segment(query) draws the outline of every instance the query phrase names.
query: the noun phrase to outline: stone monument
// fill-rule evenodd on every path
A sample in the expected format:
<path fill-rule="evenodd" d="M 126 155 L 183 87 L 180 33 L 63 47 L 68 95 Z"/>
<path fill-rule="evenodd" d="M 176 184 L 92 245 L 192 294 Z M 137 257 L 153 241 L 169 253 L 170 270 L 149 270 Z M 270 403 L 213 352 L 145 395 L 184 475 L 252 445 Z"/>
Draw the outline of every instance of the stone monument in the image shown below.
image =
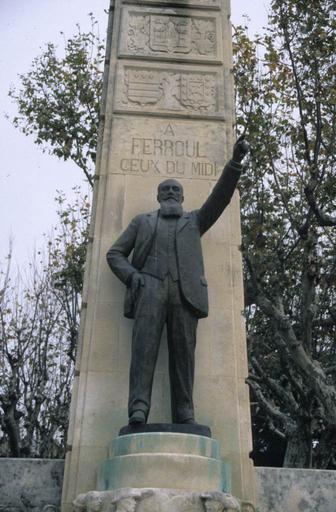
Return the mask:
<path fill-rule="evenodd" d="M 178 180 L 184 188 L 186 211 L 192 211 L 200 207 L 213 190 L 232 151 L 234 114 L 233 97 L 230 13 L 229 0 L 164 0 L 128 1 L 111 1 L 106 55 L 104 89 L 94 197 L 94 208 L 84 285 L 80 340 L 72 402 L 63 491 L 62 512 L 71 511 L 73 500 L 78 510 L 165 510 L 170 511 L 239 510 L 239 503 L 228 492 L 244 501 L 254 501 L 253 467 L 249 458 L 251 435 L 248 391 L 245 382 L 247 370 L 243 309 L 242 263 L 239 250 L 240 240 L 239 200 L 237 192 L 224 214 L 204 236 L 202 242 L 209 293 L 210 315 L 199 323 L 195 359 L 194 407 L 197 421 L 210 427 L 213 436 L 188 434 L 188 431 L 142 432 L 118 436 L 118 431 L 129 421 L 127 408 L 132 322 L 123 315 L 124 286 L 109 270 L 105 257 L 112 241 L 117 239 L 136 215 L 157 209 L 155 194 L 158 186 L 165 179 Z M 162 339 L 154 381 L 149 423 L 170 423 L 170 400 L 167 345 Z"/>

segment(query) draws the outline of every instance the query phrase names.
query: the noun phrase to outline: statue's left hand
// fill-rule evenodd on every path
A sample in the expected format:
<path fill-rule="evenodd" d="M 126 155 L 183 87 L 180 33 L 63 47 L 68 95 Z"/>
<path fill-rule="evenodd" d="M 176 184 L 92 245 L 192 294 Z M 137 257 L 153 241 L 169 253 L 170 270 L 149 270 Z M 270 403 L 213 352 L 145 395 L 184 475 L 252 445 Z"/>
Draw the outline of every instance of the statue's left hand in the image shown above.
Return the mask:
<path fill-rule="evenodd" d="M 145 284 L 144 277 L 139 272 L 135 272 L 132 274 L 131 283 L 131 290 L 132 300 L 135 302 L 137 298 L 140 287 L 144 286 Z"/>
<path fill-rule="evenodd" d="M 248 143 L 245 139 L 245 135 L 241 135 L 237 140 L 234 146 L 233 151 L 233 155 L 232 159 L 236 162 L 240 163 L 250 150 L 250 147 Z"/>

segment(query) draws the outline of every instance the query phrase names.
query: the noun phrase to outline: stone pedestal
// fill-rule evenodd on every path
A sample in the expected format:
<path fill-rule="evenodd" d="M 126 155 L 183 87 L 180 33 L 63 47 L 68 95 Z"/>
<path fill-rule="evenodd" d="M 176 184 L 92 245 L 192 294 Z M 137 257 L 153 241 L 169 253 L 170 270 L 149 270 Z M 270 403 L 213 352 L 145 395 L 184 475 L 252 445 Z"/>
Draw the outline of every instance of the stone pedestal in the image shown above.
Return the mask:
<path fill-rule="evenodd" d="M 229 493 L 231 486 L 231 474 L 229 464 L 221 460 L 218 442 L 210 437 L 172 432 L 144 432 L 119 436 L 109 446 L 109 458 L 100 464 L 98 471 L 97 490 L 79 495 L 74 502 L 74 509 L 81 512 L 208 512 L 241 511 L 252 512 L 254 508 L 246 508 L 247 503 L 241 503 Z"/>
<path fill-rule="evenodd" d="M 231 488 L 231 473 L 229 464 L 221 460 L 218 442 L 210 437 L 190 434 L 171 432 L 144 432 L 119 436 L 110 445 L 108 451 L 110 457 L 99 465 L 96 490 L 81 494 L 73 501 L 73 509 L 78 512 L 223 512 L 255 512 L 254 506 L 248 502 L 241 502 L 229 493 Z"/>
<path fill-rule="evenodd" d="M 158 433 L 144 433 L 134 434 L 117 437 L 109 447 L 109 458 L 99 466 L 98 475 L 97 490 L 104 491 L 127 487 L 136 488 L 145 488 L 149 487 L 179 489 L 186 491 L 221 491 L 230 492 L 230 467 L 220 459 L 218 442 L 208 437 L 186 434 L 156 432 Z"/>
<path fill-rule="evenodd" d="M 167 177 L 177 178 L 184 187 L 184 209 L 188 211 L 199 208 L 209 195 L 231 153 L 233 144 L 234 100 L 232 74 L 230 0 L 114 0 L 111 4 L 108 34 L 104 90 L 94 194 L 93 214 L 84 283 L 80 339 L 71 409 L 64 482 L 62 512 L 71 511 L 72 501 L 80 494 L 96 488 L 96 469 L 107 457 L 107 445 L 127 422 L 128 379 L 131 349 L 132 321 L 123 317 L 124 287 L 108 268 L 105 256 L 109 247 L 137 214 L 155 210 L 157 185 Z M 241 242 L 238 192 L 220 219 L 202 239 L 203 252 L 209 291 L 210 316 L 199 322 L 197 338 L 194 398 L 196 420 L 211 427 L 214 436 L 220 443 L 221 458 L 230 461 L 232 472 L 232 493 L 242 499 L 254 500 L 253 467 L 249 457 L 251 446 L 251 432 L 248 390 L 245 381 L 247 374 L 246 340 L 244 331 L 242 266 L 239 248 Z M 163 336 L 154 381 L 150 422 L 171 422 L 167 347 Z"/>

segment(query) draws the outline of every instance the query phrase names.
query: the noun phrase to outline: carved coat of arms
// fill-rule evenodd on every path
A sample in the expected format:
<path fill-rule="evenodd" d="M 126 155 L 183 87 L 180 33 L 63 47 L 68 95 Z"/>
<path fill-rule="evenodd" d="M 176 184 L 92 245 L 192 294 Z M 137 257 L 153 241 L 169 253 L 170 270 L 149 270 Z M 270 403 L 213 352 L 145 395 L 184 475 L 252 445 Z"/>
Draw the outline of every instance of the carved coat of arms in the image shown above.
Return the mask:
<path fill-rule="evenodd" d="M 125 70 L 123 92 L 123 102 L 125 105 L 130 104 L 136 104 L 142 107 L 154 107 L 159 110 L 166 110 L 186 112 L 186 111 L 203 112 L 215 112 L 217 109 L 217 97 L 216 76 L 211 73 L 180 72 L 176 70 L 161 70 L 141 68 L 129 68 Z"/>
<path fill-rule="evenodd" d="M 150 48 L 154 51 L 173 53 L 189 53 L 191 50 L 191 18 L 160 16 L 150 16 Z"/>

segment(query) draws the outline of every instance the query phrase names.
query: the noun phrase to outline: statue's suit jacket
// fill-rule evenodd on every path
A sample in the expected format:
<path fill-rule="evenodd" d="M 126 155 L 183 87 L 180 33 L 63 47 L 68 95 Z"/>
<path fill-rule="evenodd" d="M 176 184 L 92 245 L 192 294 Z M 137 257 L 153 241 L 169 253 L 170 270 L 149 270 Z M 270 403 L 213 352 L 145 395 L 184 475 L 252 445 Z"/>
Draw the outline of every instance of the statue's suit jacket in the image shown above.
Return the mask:
<path fill-rule="evenodd" d="M 208 313 L 208 299 L 207 284 L 204 274 L 204 268 L 201 244 L 201 236 L 213 225 L 230 201 L 234 192 L 242 166 L 231 160 L 225 167 L 219 179 L 209 197 L 200 209 L 189 212 L 184 212 L 177 222 L 176 231 L 176 247 L 180 286 L 183 297 L 198 318 L 206 317 Z M 154 240 L 159 211 L 138 215 L 131 222 L 127 228 L 110 248 L 107 254 L 107 260 L 110 267 L 115 274 L 127 287 L 124 308 L 124 315 L 128 318 L 134 318 L 134 307 L 129 286 L 133 272 L 141 272 Z M 128 258 L 133 249 L 133 254 L 131 263 Z"/>

